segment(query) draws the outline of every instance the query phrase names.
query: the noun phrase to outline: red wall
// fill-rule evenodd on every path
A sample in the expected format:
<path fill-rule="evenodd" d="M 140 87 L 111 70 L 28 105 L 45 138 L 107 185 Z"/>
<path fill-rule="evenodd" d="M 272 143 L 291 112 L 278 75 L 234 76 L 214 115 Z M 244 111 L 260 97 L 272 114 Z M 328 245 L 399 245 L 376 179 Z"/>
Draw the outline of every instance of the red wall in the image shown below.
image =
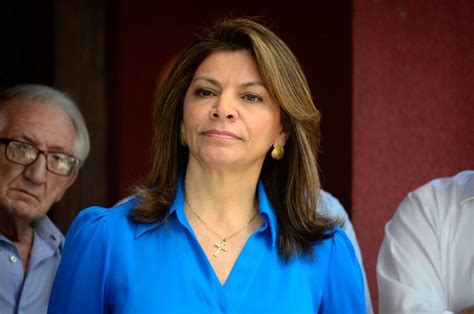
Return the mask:
<path fill-rule="evenodd" d="M 435 177 L 452 175 L 463 169 L 474 169 L 474 2 L 470 0 L 440 1 L 383 1 L 355 0 L 354 4 L 353 25 L 353 146 L 352 153 L 353 171 L 352 198 L 353 220 L 363 252 L 372 293 L 376 298 L 375 268 L 378 249 L 383 237 L 383 228 L 404 196 L 411 190 Z"/>

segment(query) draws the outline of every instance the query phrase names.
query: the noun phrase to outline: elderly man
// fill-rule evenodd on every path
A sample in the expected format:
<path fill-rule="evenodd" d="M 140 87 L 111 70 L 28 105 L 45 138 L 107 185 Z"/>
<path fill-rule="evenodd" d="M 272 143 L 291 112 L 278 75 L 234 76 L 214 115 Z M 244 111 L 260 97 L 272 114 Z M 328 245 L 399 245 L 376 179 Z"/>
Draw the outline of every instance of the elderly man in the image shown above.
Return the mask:
<path fill-rule="evenodd" d="M 89 153 L 89 137 L 83 117 L 71 98 L 63 93 L 49 87 L 37 85 L 24 85 L 9 89 L 0 94 L 0 312 L 5 314 L 12 313 L 46 313 L 49 296 L 56 270 L 60 260 L 64 237 L 46 215 L 53 203 L 60 201 L 66 190 L 73 184 L 79 168 Z"/>

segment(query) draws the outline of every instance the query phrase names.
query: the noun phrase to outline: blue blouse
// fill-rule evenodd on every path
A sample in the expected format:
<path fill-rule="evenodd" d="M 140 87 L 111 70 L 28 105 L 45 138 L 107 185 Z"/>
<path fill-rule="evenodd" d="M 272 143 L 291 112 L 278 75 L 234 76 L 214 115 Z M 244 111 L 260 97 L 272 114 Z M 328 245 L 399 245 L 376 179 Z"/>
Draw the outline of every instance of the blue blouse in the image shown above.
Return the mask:
<path fill-rule="evenodd" d="M 91 207 L 81 212 L 73 223 L 68 233 L 61 263 L 55 279 L 48 309 L 49 313 L 250 313 L 365 313 L 364 288 L 361 272 L 353 247 L 342 229 L 336 228 L 333 237 L 314 245 L 315 255 L 313 260 L 303 255 L 294 257 L 287 263 L 277 254 L 278 236 L 278 222 L 261 182 L 258 186 L 259 209 L 264 224 L 249 238 L 224 285 L 220 283 L 185 216 L 183 183 L 179 182 L 176 197 L 170 208 L 170 216 L 166 222 L 150 224 L 135 224 L 127 217 L 137 200 L 133 199 L 125 203 L 112 208 Z"/>

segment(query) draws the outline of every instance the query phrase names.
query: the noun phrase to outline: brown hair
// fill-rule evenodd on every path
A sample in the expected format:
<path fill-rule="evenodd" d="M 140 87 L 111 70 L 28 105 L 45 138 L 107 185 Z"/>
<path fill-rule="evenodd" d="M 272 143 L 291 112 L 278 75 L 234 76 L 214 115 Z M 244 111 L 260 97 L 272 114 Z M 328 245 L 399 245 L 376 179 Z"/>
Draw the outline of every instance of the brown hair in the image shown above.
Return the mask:
<path fill-rule="evenodd" d="M 313 254 L 312 244 L 323 239 L 332 236 L 330 230 L 340 223 L 316 212 L 320 188 L 317 160 L 317 156 L 320 139 L 320 116 L 312 101 L 311 94 L 305 77 L 300 66 L 292 53 L 282 40 L 268 28 L 253 19 L 242 18 L 225 20 L 217 23 L 202 33 L 182 54 L 158 90 L 154 98 L 154 117 L 153 164 L 145 185 L 138 188 L 140 200 L 132 213 L 132 220 L 139 223 L 149 223 L 163 220 L 167 217 L 170 204 L 175 198 L 179 173 L 185 172 L 189 150 L 178 145 L 178 137 L 182 115 L 184 97 L 198 66 L 212 53 L 219 50 L 247 50 L 253 55 L 265 85 L 276 101 L 281 106 L 283 127 L 289 136 L 285 149 L 285 157 L 277 162 L 267 155 L 260 176 L 276 214 L 279 224 L 279 254 L 287 260 L 294 255 L 304 253 Z"/>

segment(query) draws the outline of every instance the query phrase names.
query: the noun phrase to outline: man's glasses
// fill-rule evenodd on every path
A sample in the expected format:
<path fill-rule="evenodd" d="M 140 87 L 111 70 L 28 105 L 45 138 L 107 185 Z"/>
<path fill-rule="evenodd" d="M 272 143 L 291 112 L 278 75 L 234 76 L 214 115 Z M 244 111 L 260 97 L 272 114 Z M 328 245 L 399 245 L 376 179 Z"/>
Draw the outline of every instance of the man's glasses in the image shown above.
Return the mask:
<path fill-rule="evenodd" d="M 60 176 L 69 176 L 72 172 L 80 163 L 79 159 L 69 154 L 58 152 L 46 152 L 39 149 L 32 144 L 10 139 L 0 138 L 0 143 L 6 144 L 5 151 L 5 158 L 11 162 L 23 165 L 30 165 L 35 162 L 40 154 L 43 154 L 46 158 L 46 169 L 53 173 Z"/>

